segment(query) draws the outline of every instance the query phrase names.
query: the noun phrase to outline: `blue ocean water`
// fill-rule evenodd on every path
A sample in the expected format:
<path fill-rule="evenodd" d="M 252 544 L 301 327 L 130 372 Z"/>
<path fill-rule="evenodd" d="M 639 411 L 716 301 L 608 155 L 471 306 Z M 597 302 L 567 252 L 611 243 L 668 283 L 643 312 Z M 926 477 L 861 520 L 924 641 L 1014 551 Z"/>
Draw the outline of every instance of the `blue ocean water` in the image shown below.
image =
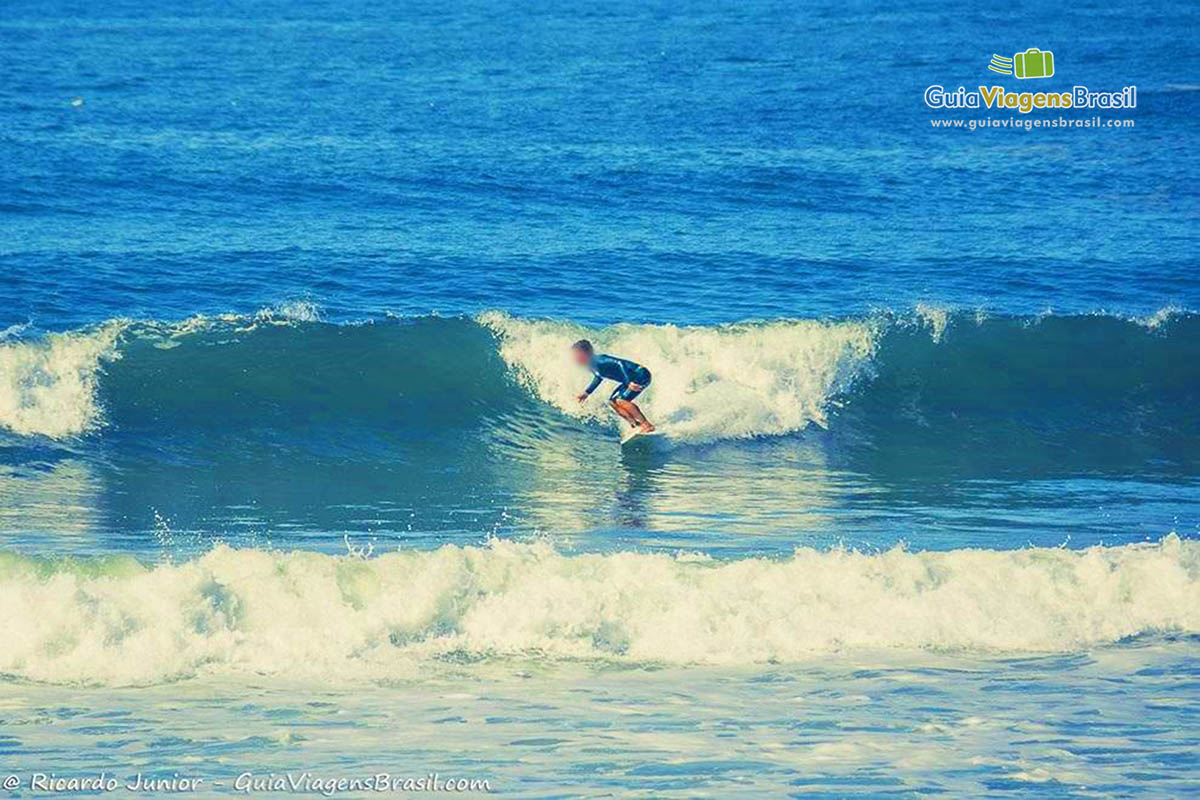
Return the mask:
<path fill-rule="evenodd" d="M 205 776 L 210 794 L 235 793 L 238 774 L 423 774 L 490 779 L 493 791 L 512 796 L 1179 796 L 1197 781 L 1200 602 L 1200 168 L 1200 8 L 1186 3 L 935 5 L 736 3 L 270 3 L 17 3 L 0 13 L 0 588 L 0 712 L 4 766 L 25 782 L 34 771 Z M 931 111 L 921 100 L 927 86 L 1027 85 L 986 71 L 990 55 L 1052 49 L 1057 70 L 1037 90 L 1137 88 L 1137 108 L 1096 114 L 1132 127 L 947 129 L 934 119 L 1010 120 L 1011 111 Z M 616 422 L 599 399 L 575 403 L 588 377 L 568 362 L 566 346 L 581 336 L 654 372 L 642 405 L 666 438 L 621 450 Z"/>

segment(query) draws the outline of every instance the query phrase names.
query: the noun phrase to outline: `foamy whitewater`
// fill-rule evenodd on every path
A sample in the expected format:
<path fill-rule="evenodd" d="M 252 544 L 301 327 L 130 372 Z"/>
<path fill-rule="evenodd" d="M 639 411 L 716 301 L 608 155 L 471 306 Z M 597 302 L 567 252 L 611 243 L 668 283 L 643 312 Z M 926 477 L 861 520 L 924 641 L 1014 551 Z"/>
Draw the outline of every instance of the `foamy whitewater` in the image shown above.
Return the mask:
<path fill-rule="evenodd" d="M 48 334 L 32 342 L 15 342 L 18 332 L 0 338 L 0 424 L 16 433 L 26 435 L 39 434 L 55 438 L 83 433 L 98 424 L 99 417 L 96 399 L 97 380 L 101 362 L 118 357 L 115 346 L 122 329 L 121 322 L 112 322 L 87 331 Z"/>
<path fill-rule="evenodd" d="M 807 320 L 714 327 L 623 325 L 596 331 L 575 324 L 521 321 L 496 312 L 482 315 L 481 323 L 498 333 L 501 355 L 522 382 L 543 401 L 568 414 L 608 422 L 612 416 L 601 402 L 582 409 L 576 401 L 580 379 L 578 369 L 563 359 L 563 343 L 590 336 L 599 352 L 635 353 L 647 363 L 654 364 L 655 391 L 646 395 L 645 411 L 675 436 L 693 441 L 781 434 L 802 430 L 811 423 L 825 425 L 828 400 L 846 391 L 867 372 L 876 346 L 876 331 L 873 322 L 827 323 Z"/>
<path fill-rule="evenodd" d="M 219 548 L 189 563 L 145 566 L 125 557 L 86 562 L 31 559 L 5 553 L 0 560 L 0 603 L 6 609 L 0 672 L 32 681 L 112 685 L 153 684 L 202 675 L 277 675 L 317 681 L 416 677 L 448 657 L 613 660 L 627 664 L 739 664 L 805 662 L 833 653 L 886 649 L 1007 654 L 1074 651 L 1148 634 L 1200 635 L 1200 544 L 1170 536 L 1161 543 L 1109 548 L 913 553 L 898 549 L 879 554 L 799 549 L 787 560 L 749 559 L 721 562 L 699 555 L 563 555 L 548 545 L 494 541 L 483 547 L 445 546 L 431 552 L 400 551 L 366 558 Z"/>

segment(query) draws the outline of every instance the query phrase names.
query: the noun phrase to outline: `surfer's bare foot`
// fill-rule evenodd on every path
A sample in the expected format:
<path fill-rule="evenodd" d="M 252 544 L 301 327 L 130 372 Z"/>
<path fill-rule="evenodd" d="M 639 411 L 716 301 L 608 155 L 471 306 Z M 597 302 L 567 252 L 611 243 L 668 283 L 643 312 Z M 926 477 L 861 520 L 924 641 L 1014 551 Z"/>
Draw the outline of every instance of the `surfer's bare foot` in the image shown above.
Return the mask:
<path fill-rule="evenodd" d="M 645 422 L 638 427 L 642 433 L 649 433 L 655 431 L 655 426 L 648 422 Z"/>

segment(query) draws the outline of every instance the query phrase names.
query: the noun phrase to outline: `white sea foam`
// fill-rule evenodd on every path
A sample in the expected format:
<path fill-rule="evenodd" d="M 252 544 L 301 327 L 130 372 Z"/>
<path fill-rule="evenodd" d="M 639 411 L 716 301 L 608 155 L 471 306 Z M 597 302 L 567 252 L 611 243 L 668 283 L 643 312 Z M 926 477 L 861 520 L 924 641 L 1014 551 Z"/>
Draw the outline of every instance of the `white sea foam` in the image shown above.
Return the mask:
<path fill-rule="evenodd" d="M 291 300 L 269 308 L 263 309 L 256 313 L 255 319 L 261 321 L 316 322 L 322 321 L 322 313 L 320 307 L 308 300 Z"/>
<path fill-rule="evenodd" d="M 479 321 L 497 334 L 501 356 L 522 382 L 541 399 L 572 415 L 612 420 L 602 401 L 605 387 L 582 408 L 575 399 L 590 377 L 569 359 L 568 347 L 575 339 L 590 338 L 598 350 L 644 363 L 653 373 L 653 385 L 639 401 L 649 417 L 676 437 L 697 441 L 789 433 L 815 423 L 824 426 L 829 403 L 869 372 L 877 341 L 876 325 L 869 321 L 832 323 L 804 320 L 703 327 L 622 324 L 596 330 L 565 322 L 521 320 L 496 311 L 482 315 Z"/>
<path fill-rule="evenodd" d="M 1151 315 L 1135 320 L 1140 324 L 1149 329 L 1154 330 L 1161 327 L 1183 313 L 1179 307 L 1175 306 L 1165 306 Z"/>
<path fill-rule="evenodd" d="M 16 323 L 0 330 L 0 341 L 11 340 L 16 340 L 29 326 L 29 322 L 24 323 Z"/>
<path fill-rule="evenodd" d="M 124 322 L 111 322 L 94 329 L 64 333 L 52 333 L 36 339 L 0 340 L 0 426 L 23 435 L 41 435 L 58 438 L 79 434 L 99 424 L 100 413 L 96 398 L 97 378 L 102 362 L 117 357 L 116 342 L 125 326 Z"/>
<path fill-rule="evenodd" d="M 643 663 L 740 664 L 801 661 L 830 652 L 888 648 L 999 653 L 1078 650 L 1148 633 L 1200 633 L 1200 543 L 1171 536 L 1156 544 L 1065 550 L 910 552 L 899 549 L 877 554 L 800 549 L 789 559 L 700 560 L 649 554 L 564 555 L 546 545 L 494 540 L 487 546 L 396 552 L 369 559 L 218 547 L 196 561 L 147 568 L 127 559 L 53 565 L 0 553 L 1 672 L 41 682 L 115 684 L 155 683 L 200 674 L 263 674 L 323 680 L 417 676 L 451 661 L 513 657 L 596 659 Z"/>
<path fill-rule="evenodd" d="M 321 322 L 323 317 L 320 307 L 307 300 L 296 300 L 260 309 L 252 314 L 225 313 L 215 314 L 197 314 L 182 320 L 172 321 L 148 320 L 138 322 L 132 332 L 139 337 L 156 342 L 156 346 L 168 349 L 179 344 L 180 340 L 196 334 L 227 331 L 237 333 L 251 332 L 265 326 L 293 326 L 297 323 Z"/>
<path fill-rule="evenodd" d="M 917 316 L 929 327 L 931 338 L 934 343 L 939 343 L 944 336 L 950 320 L 950 314 L 948 310 L 942 307 L 919 302 L 914 309 Z"/>

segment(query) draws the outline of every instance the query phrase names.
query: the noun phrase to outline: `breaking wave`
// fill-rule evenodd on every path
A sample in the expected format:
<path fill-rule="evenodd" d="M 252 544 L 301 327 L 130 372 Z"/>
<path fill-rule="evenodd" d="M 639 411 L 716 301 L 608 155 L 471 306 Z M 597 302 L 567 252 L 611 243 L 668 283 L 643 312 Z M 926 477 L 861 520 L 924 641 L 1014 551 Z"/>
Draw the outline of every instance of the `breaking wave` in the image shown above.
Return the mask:
<path fill-rule="evenodd" d="M 103 363 L 117 358 L 116 343 L 123 328 L 122 323 L 112 322 L 84 332 L 52 333 L 30 342 L 15 341 L 21 330 L 8 329 L 6 336 L 0 336 L 0 425 L 22 435 L 41 435 L 58 438 L 82 433 L 97 426 L 100 420 L 97 402 L 98 374 Z"/>
<path fill-rule="evenodd" d="M 782 320 L 715 326 L 626 324 L 598 327 L 485 313 L 476 319 L 427 317 L 346 324 L 326 323 L 312 306 L 297 304 L 249 316 L 199 317 L 176 323 L 116 321 L 85 330 L 37 336 L 20 329 L 0 339 L 0 432 L 53 439 L 222 428 L 231 437 L 244 427 L 268 428 L 299 437 L 325 425 L 407 431 L 413 438 L 431 430 L 483 431 L 498 420 L 550 431 L 578 421 L 615 424 L 599 396 L 582 407 L 573 399 L 588 379 L 567 359 L 566 346 L 585 335 L 601 348 L 646 363 L 654 374 L 654 383 L 639 402 L 676 442 L 697 443 L 786 435 L 819 427 L 867 449 L 896 443 L 978 450 L 1019 446 L 1067 452 L 1126 453 L 1139 460 L 1193 463 L 1200 455 L 1200 430 L 1194 412 L 1200 405 L 1200 316 L 1168 309 L 1142 321 L 1110 316 L 991 317 L 922 307 L 909 316 L 888 313 L 848 320 Z"/>
<path fill-rule="evenodd" d="M 272 675 L 315 680 L 407 678 L 482 660 L 518 658 L 597 660 L 636 664 L 740 664 L 800 661 L 829 652 L 875 649 L 962 651 L 992 654 L 1080 650 L 1142 635 L 1200 633 L 1200 543 L 1171 536 L 1156 544 L 1060 549 L 853 552 L 798 549 L 790 558 L 719 561 L 702 556 L 620 553 L 568 556 L 545 544 L 493 540 L 487 546 L 393 552 L 373 558 L 218 547 L 192 562 L 147 566 L 125 556 L 83 560 L 41 560 L 0 552 L 0 603 L 5 609 L 5 647 L 0 650 L 0 673 L 31 681 L 109 685 L 153 684 L 201 675 Z"/>
<path fill-rule="evenodd" d="M 805 429 L 809 424 L 825 425 L 831 399 L 846 394 L 869 370 L 878 339 L 875 322 L 826 322 L 803 320 L 709 327 L 682 327 L 671 325 L 619 325 L 598 330 L 568 323 L 520 320 L 492 312 L 481 317 L 483 324 L 498 334 L 500 355 L 535 396 L 567 414 L 601 420 L 612 419 L 602 403 L 595 400 L 582 410 L 575 399 L 581 388 L 580 369 L 564 357 L 564 344 L 588 336 L 601 351 L 630 355 L 653 368 L 653 388 L 641 402 L 648 415 L 675 436 L 692 441 L 783 434 Z"/>

